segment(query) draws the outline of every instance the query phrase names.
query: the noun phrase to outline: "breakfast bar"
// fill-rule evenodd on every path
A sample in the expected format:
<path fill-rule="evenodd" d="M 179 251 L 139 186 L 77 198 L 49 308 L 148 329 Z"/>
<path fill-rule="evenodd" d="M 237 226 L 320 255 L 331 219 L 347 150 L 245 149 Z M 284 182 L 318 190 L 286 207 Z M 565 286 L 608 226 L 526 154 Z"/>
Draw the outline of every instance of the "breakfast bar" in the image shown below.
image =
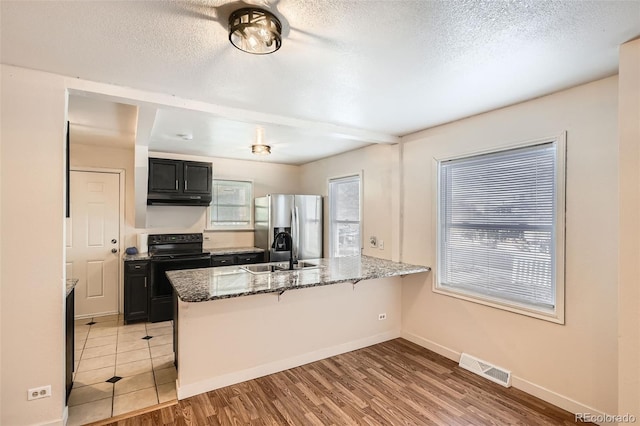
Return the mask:
<path fill-rule="evenodd" d="M 399 337 L 401 326 L 401 287 L 404 276 L 429 272 L 429 267 L 402 263 L 365 256 L 308 260 L 293 270 L 283 270 L 288 264 L 278 263 L 171 271 L 166 273 L 175 291 L 175 348 L 178 373 L 176 385 L 179 399 L 266 375 Z"/>
<path fill-rule="evenodd" d="M 429 267 L 407 264 L 366 256 L 351 256 L 345 257 L 316 259 L 302 262 L 303 267 L 296 267 L 292 270 L 286 270 L 286 262 L 276 262 L 265 264 L 171 271 L 166 273 L 180 300 L 184 302 L 198 302 L 268 293 L 282 294 L 286 291 L 349 282 L 355 284 L 363 280 L 367 280 L 412 274 L 430 271 Z"/>

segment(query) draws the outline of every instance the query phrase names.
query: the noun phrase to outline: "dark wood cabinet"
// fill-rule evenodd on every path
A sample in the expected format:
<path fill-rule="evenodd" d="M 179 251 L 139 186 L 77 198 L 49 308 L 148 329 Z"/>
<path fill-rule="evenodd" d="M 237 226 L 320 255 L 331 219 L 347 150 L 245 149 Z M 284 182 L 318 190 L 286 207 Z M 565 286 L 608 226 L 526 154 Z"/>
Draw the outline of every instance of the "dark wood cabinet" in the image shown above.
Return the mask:
<path fill-rule="evenodd" d="M 212 163 L 175 160 L 171 159 L 149 158 L 149 170 L 147 204 L 200 205 L 206 206 L 210 204 L 212 197 Z"/>
<path fill-rule="evenodd" d="M 125 323 L 136 321 L 145 321 L 148 319 L 149 303 L 149 262 L 145 261 L 129 261 L 125 263 L 124 286 L 124 317 Z"/>
<path fill-rule="evenodd" d="M 255 252 L 257 253 L 248 253 L 240 254 L 236 255 L 236 263 L 239 264 L 247 264 L 260 263 L 264 261 L 264 253 L 260 252 Z"/>
<path fill-rule="evenodd" d="M 256 263 L 260 263 L 264 261 L 264 252 L 250 252 L 248 253 L 229 255 L 212 255 L 211 262 L 212 267 L 226 266 L 248 264 Z"/>
<path fill-rule="evenodd" d="M 193 162 L 184 162 L 183 167 L 184 188 L 183 189 L 184 193 L 195 194 L 210 194 L 212 189 L 212 169 L 211 164 L 207 163 Z"/>
<path fill-rule="evenodd" d="M 228 266 L 236 264 L 235 256 L 231 255 L 213 255 L 211 261 L 211 266 L 215 267 L 222 266 Z"/>
<path fill-rule="evenodd" d="M 148 189 L 150 193 L 156 192 L 163 193 L 179 193 L 180 189 L 180 183 L 182 179 L 183 166 L 181 161 L 149 158 L 149 172 Z"/>
<path fill-rule="evenodd" d="M 65 349 L 66 353 L 65 360 L 65 374 L 66 396 L 66 401 L 67 405 L 73 382 L 74 360 L 75 349 L 74 330 L 74 307 L 75 289 L 72 289 L 66 298 L 65 338 L 66 340 Z"/>

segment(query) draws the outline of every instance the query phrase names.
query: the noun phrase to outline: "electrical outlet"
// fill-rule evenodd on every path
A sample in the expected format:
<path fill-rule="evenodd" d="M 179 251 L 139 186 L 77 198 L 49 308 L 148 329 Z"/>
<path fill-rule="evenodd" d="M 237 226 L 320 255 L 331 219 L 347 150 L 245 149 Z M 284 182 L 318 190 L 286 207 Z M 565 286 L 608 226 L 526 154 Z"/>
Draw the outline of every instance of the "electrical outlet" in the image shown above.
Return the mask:
<path fill-rule="evenodd" d="M 380 250 L 384 250 L 384 240 L 380 239 L 379 241 L 378 239 L 378 247 Z"/>
<path fill-rule="evenodd" d="M 378 316 L 378 320 L 386 320 L 386 313 L 380 313 Z"/>
<path fill-rule="evenodd" d="M 377 237 L 375 236 L 370 236 L 369 239 L 370 247 L 372 248 L 376 248 L 378 244 L 377 241 Z"/>
<path fill-rule="evenodd" d="M 46 385 L 48 386 L 44 386 L 36 388 L 32 388 L 28 390 L 28 400 L 33 400 L 47 397 L 51 397 L 51 385 Z"/>

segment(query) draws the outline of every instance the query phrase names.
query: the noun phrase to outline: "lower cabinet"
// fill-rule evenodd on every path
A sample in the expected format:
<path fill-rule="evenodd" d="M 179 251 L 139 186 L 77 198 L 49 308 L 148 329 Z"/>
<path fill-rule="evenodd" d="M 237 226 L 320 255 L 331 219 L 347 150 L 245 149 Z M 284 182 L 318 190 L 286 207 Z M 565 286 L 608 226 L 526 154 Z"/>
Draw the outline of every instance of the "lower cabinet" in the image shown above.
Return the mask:
<path fill-rule="evenodd" d="M 133 321 L 145 321 L 148 319 L 149 301 L 149 263 L 145 261 L 129 261 L 125 263 L 124 288 L 124 319 L 125 323 Z"/>
<path fill-rule="evenodd" d="M 239 264 L 243 264 L 262 263 L 264 260 L 264 253 L 260 252 L 258 253 L 251 253 L 239 254 L 235 256 L 236 258 L 236 263 Z"/>
<path fill-rule="evenodd" d="M 222 266 L 240 265 L 245 264 L 260 263 L 264 261 L 264 252 L 251 252 L 247 253 L 230 255 L 213 255 L 211 259 L 211 266 L 215 267 Z"/>

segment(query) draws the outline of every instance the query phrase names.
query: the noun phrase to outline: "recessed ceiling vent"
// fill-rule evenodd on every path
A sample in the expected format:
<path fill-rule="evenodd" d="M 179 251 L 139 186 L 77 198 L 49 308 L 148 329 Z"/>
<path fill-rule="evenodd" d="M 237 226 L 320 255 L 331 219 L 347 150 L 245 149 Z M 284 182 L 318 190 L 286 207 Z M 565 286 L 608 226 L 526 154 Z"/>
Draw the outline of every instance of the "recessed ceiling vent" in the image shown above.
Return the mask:
<path fill-rule="evenodd" d="M 462 353 L 459 363 L 459 366 L 465 369 L 488 379 L 503 386 L 507 387 L 511 387 L 511 372 L 500 367 L 498 367 L 465 353 Z"/>

